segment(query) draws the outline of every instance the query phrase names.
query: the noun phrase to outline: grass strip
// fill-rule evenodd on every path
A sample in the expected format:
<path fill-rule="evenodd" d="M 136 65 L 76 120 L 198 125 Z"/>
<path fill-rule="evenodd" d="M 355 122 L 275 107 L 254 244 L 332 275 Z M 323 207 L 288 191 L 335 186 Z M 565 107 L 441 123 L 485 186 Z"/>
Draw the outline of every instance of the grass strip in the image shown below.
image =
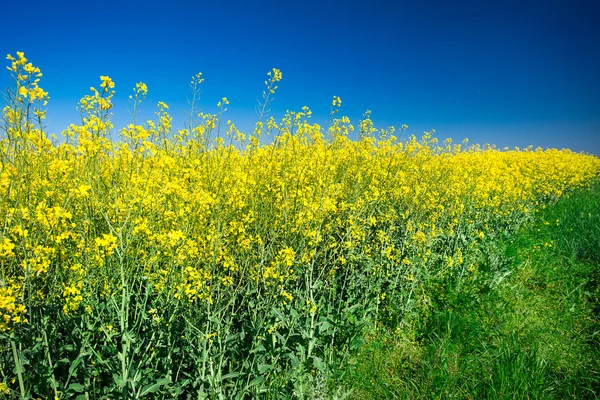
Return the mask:
<path fill-rule="evenodd" d="M 344 371 L 343 384 L 352 390 L 351 399 L 424 399 L 449 398 L 472 399 L 533 399 L 598 398 L 600 387 L 600 184 L 596 182 L 591 188 L 575 191 L 553 204 L 539 210 L 534 219 L 512 235 L 492 239 L 464 259 L 480 272 L 474 280 L 466 285 L 449 284 L 446 291 L 426 318 L 414 327 L 414 334 L 408 334 L 406 329 L 383 327 L 373 334 Z"/>

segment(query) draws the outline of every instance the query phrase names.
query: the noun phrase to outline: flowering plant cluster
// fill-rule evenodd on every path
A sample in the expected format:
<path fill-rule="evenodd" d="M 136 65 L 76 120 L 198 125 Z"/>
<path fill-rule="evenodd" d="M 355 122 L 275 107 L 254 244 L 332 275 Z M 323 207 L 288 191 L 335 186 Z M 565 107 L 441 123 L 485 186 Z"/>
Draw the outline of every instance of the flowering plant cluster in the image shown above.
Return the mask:
<path fill-rule="evenodd" d="M 54 143 L 42 128 L 48 94 L 39 87 L 40 70 L 19 53 L 8 57 L 15 87 L 10 89 L 0 132 L 0 329 L 0 390 L 16 395 L 64 398 L 92 393 L 92 398 L 160 396 L 173 398 L 185 393 L 212 398 L 241 398 L 251 396 L 289 397 L 327 372 L 358 344 L 366 329 L 386 317 L 407 322 L 418 317 L 442 297 L 443 283 L 461 282 L 466 291 L 477 278 L 479 268 L 466 257 L 487 237 L 510 233 L 542 205 L 588 183 L 600 173 L 600 159 L 566 150 L 505 150 L 438 141 L 430 133 L 400 141 L 394 134 L 407 129 L 375 129 L 368 111 L 358 124 L 360 139 L 354 142 L 347 137 L 355 129 L 348 117 L 336 115 L 342 103 L 340 97 L 333 97 L 330 125 L 326 128 L 312 122 L 308 107 L 275 120 L 267 111 L 283 75 L 277 68 L 269 72 L 254 131 L 243 133 L 223 117 L 229 101 L 223 97 L 217 114 L 195 112 L 201 73 L 192 78 L 192 112 L 185 129 L 174 132 L 168 104 L 158 103 L 156 118 L 141 124 L 136 120 L 119 130 L 120 140 L 110 140 L 112 100 L 115 84 L 108 76 L 78 103 L 83 119 L 62 132 L 66 140 Z M 149 89 L 140 81 L 129 98 L 139 108 Z"/>

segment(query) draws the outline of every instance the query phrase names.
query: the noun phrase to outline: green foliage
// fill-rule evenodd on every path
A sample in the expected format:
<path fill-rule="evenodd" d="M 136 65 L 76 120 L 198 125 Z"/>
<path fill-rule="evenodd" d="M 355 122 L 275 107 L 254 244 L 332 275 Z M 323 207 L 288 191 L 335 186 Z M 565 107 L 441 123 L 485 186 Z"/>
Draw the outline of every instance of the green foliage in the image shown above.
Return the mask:
<path fill-rule="evenodd" d="M 517 232 L 504 234 L 484 242 L 465 257 L 475 263 L 479 272 L 477 279 L 470 282 L 449 281 L 448 287 L 434 286 L 430 289 L 438 291 L 436 306 L 413 325 L 382 326 L 340 373 L 343 384 L 353 389 L 353 398 L 360 399 L 396 398 L 401 399 L 443 399 L 450 398 L 473 399 L 539 399 L 596 398 L 600 390 L 600 317 L 600 265 L 598 261 L 600 247 L 600 183 L 596 182 L 589 189 L 574 191 L 556 203 L 541 209 L 532 221 Z M 412 328 L 417 335 L 410 334 Z"/>

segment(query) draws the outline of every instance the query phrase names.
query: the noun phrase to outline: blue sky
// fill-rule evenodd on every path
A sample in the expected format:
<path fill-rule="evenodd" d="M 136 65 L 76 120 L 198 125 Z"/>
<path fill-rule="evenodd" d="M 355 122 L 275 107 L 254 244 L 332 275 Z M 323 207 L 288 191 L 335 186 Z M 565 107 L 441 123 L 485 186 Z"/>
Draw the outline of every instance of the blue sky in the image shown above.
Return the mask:
<path fill-rule="evenodd" d="M 367 108 L 378 127 L 409 125 L 408 133 L 421 134 L 424 130 L 436 129 L 438 137 L 509 146 L 565 147 L 600 155 L 600 41 L 599 6 L 592 1 L 371 1 L 367 2 L 345 1 L 210 1 L 181 2 L 176 0 L 133 2 L 42 1 L 4 3 L 0 33 L 0 52 L 13 54 L 21 50 L 44 74 L 40 85 L 51 94 L 48 115 L 49 130 L 58 133 L 77 118 L 76 103 L 93 86 L 99 87 L 99 75 L 109 75 L 116 83 L 114 121 L 118 126 L 130 122 L 127 99 L 136 82 L 143 81 L 149 86 L 149 95 L 142 107 L 142 118 L 152 118 L 158 101 L 169 103 L 177 124 L 182 125 L 190 77 L 200 70 L 204 75 L 201 103 L 203 111 L 215 112 L 217 100 L 226 95 L 231 102 L 227 116 L 241 128 L 250 127 L 255 119 L 254 106 L 262 91 L 266 72 L 274 67 L 282 69 L 283 77 L 271 111 L 279 118 L 286 109 L 299 110 L 306 104 L 313 110 L 316 123 L 327 121 L 332 96 L 340 96 L 343 102 L 340 114 L 347 115 L 356 123 Z M 0 73 L 0 88 L 9 86 L 9 72 Z"/>

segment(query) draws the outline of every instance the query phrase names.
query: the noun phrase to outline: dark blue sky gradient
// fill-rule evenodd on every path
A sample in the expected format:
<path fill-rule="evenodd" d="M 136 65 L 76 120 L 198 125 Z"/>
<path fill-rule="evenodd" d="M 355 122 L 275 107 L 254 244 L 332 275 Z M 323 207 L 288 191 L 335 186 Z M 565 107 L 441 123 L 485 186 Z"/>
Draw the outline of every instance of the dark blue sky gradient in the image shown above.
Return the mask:
<path fill-rule="evenodd" d="M 4 17 L 0 29 L 0 52 L 13 54 L 21 50 L 44 74 L 40 85 L 51 94 L 48 110 L 49 130 L 58 133 L 77 118 L 76 103 L 93 86 L 98 87 L 100 75 L 109 75 L 116 83 L 114 120 L 118 127 L 129 122 L 127 98 L 136 82 L 143 81 L 149 86 L 149 95 L 142 107 L 142 118 L 152 118 L 158 101 L 169 103 L 177 126 L 181 126 L 190 76 L 201 70 L 204 76 L 201 104 L 204 111 L 215 112 L 217 100 L 226 95 L 231 103 L 226 117 L 247 130 L 255 121 L 254 106 L 262 91 L 266 72 L 277 66 L 284 75 L 273 104 L 273 114 L 279 118 L 286 109 L 299 110 L 306 104 L 313 109 L 315 122 L 326 123 L 333 94 L 342 97 L 341 115 L 349 115 L 355 124 L 367 108 L 378 126 L 409 124 L 408 134 L 436 128 L 438 137 L 509 146 L 567 147 L 600 155 L 600 8 L 594 1 L 446 1 L 385 1 L 350 1 L 328 2 L 192 1 L 96 2 L 12 2 L 2 5 Z M 9 73 L 0 73 L 0 88 L 9 86 Z"/>

